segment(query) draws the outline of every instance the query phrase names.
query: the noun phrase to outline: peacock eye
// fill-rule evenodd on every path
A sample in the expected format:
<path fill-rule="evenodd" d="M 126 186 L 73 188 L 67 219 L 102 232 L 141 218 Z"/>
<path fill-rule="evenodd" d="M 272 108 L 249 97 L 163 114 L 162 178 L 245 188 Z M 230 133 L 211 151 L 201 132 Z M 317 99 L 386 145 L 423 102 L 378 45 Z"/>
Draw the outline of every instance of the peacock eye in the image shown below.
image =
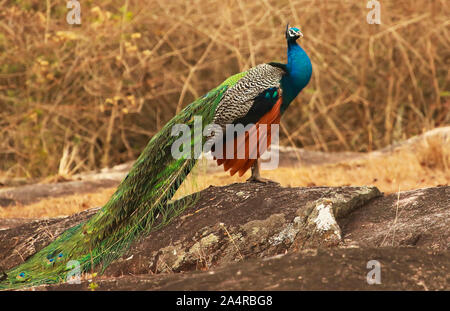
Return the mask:
<path fill-rule="evenodd" d="M 25 275 L 25 273 L 21 272 L 23 273 L 19 273 L 20 278 L 21 277 L 24 277 Z"/>
<path fill-rule="evenodd" d="M 64 257 L 63 256 L 63 254 L 61 253 L 57 256 L 60 258 Z"/>
<path fill-rule="evenodd" d="M 50 257 L 49 262 L 53 262 L 54 260 L 55 259 L 51 258 Z"/>

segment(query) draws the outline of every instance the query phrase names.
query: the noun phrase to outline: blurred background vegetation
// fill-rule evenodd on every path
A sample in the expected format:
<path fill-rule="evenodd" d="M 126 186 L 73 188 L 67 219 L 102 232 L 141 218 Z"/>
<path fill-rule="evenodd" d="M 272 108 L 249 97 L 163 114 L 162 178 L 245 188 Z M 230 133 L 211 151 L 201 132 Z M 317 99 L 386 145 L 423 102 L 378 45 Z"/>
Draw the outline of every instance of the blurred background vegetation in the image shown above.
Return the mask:
<path fill-rule="evenodd" d="M 313 76 L 311 82 L 291 106 L 282 121 L 281 144 L 325 151 L 370 151 L 450 123 L 450 65 L 450 2 L 434 0 L 383 0 L 381 6 L 381 25 L 371 25 L 366 22 L 366 1 L 298 0 L 147 0 L 113 0 L 81 1 L 81 25 L 69 25 L 66 21 L 66 1 L 42 0 L 0 0 L 0 172 L 9 177 L 41 177 L 58 174 L 69 175 L 75 172 L 109 166 L 136 158 L 151 137 L 182 108 L 233 74 L 263 62 L 286 61 L 284 29 L 287 22 L 300 27 L 305 36 L 300 43 L 312 58 Z"/>

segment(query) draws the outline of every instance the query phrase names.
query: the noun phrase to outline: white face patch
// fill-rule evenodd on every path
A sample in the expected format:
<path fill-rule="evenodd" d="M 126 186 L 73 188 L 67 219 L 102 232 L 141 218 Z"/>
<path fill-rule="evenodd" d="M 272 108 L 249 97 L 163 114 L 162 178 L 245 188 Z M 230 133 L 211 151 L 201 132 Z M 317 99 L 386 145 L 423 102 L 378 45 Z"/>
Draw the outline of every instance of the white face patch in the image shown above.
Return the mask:
<path fill-rule="evenodd" d="M 295 37 L 297 34 L 295 30 L 291 29 L 289 29 L 289 36 L 291 37 Z"/>
<path fill-rule="evenodd" d="M 292 28 L 291 27 L 288 31 L 289 37 L 293 38 L 298 37 L 302 37 L 303 35 L 300 30 L 297 31 Z"/>

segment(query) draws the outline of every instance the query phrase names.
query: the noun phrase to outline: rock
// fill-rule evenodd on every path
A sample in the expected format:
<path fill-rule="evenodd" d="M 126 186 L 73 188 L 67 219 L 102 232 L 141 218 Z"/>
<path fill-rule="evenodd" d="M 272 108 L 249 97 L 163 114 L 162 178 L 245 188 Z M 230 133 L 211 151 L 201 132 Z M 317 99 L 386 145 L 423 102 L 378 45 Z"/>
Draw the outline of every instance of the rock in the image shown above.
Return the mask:
<path fill-rule="evenodd" d="M 342 222 L 341 227 L 346 233 L 347 243 L 355 243 L 362 247 L 386 247 L 413 246 L 435 251 L 448 251 L 450 247 L 450 186 L 435 187 L 402 192 L 390 195 L 368 203 L 363 209 L 356 210 L 351 216 Z"/>
<path fill-rule="evenodd" d="M 221 187 L 211 187 L 200 192 L 197 203 L 166 226 L 133 243 L 129 250 L 118 260 L 110 265 L 98 280 L 99 289 L 223 289 L 372 289 L 365 280 L 368 260 L 379 260 L 387 274 L 378 289 L 448 289 L 448 268 L 450 232 L 448 220 L 450 216 L 450 187 L 446 186 L 405 192 L 384 196 L 374 187 L 338 187 L 284 188 L 275 184 L 239 183 Z M 15 266 L 51 241 L 65 229 L 89 218 L 97 210 L 90 210 L 70 217 L 40 220 L 14 226 L 0 231 L 0 264 L 5 270 Z M 67 285 L 42 286 L 38 289 L 69 289 L 88 288 L 83 282 L 78 288 Z M 242 272 L 234 277 L 231 271 Z"/>
<path fill-rule="evenodd" d="M 164 228 L 135 243 L 123 258 L 109 266 L 105 271 L 105 275 L 118 276 L 129 273 L 136 274 L 204 270 L 231 262 L 240 261 L 250 258 L 261 258 L 285 253 L 292 248 L 301 249 L 312 247 L 329 246 L 325 232 L 320 239 L 317 234 L 323 228 L 315 226 L 311 227 L 310 222 L 315 216 L 314 207 L 327 198 L 339 216 L 358 208 L 381 194 L 376 188 L 356 187 L 328 188 L 324 187 L 304 188 L 283 188 L 275 184 L 240 183 L 222 187 L 211 187 L 201 192 L 196 206 Z M 125 261 L 129 254 L 134 254 L 133 259 Z M 337 246 L 340 240 L 332 244 Z"/>
<path fill-rule="evenodd" d="M 23 223 L 24 219 L 17 222 L 5 222 L 5 220 L 0 220 L 0 226 L 8 223 L 13 227 L 5 228 L 0 231 L 0 268 L 9 269 L 16 265 L 20 264 L 32 255 L 47 245 L 66 229 L 76 225 L 94 215 L 98 208 L 95 208 L 70 216 L 47 219 L 41 219 Z M 15 223 L 19 225 L 14 226 Z"/>
<path fill-rule="evenodd" d="M 204 290 L 337 290 L 448 290 L 450 262 L 450 256 L 448 252 L 434 255 L 415 248 L 373 248 L 363 249 L 355 248 L 339 249 L 327 249 L 309 250 L 266 258 L 252 259 L 237 263 L 229 263 L 223 266 L 204 272 L 196 272 L 150 275 L 126 275 L 114 278 L 108 277 L 96 278 L 97 290 L 157 290 L 170 291 L 177 290 L 188 291 Z M 89 290 L 89 281 L 84 281 L 79 284 L 67 284 L 34 287 L 34 290 Z M 367 280 L 370 269 L 366 267 L 369 260 L 377 260 L 380 264 L 380 284 L 369 284 Z"/>

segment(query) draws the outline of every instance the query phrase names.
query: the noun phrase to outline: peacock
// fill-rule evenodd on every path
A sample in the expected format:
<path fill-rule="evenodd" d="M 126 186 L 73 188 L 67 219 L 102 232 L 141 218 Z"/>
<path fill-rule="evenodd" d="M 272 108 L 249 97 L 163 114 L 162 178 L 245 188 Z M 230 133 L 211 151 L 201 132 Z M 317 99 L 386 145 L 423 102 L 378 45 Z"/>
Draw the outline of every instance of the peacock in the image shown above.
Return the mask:
<path fill-rule="evenodd" d="M 299 93 L 309 83 L 312 73 L 312 65 L 309 57 L 296 40 L 304 36 L 299 28 L 291 27 L 287 24 L 285 34 L 287 45 L 287 64 L 272 62 L 258 65 L 246 71 L 231 76 L 221 84 L 187 106 L 175 116 L 152 138 L 107 203 L 94 215 L 86 221 L 67 230 L 47 246 L 32 256 L 23 263 L 8 271 L 4 280 L 0 282 L 0 289 L 9 289 L 42 284 L 66 282 L 76 269 L 80 273 L 102 272 L 113 261 L 121 256 L 130 244 L 138 238 L 162 227 L 188 207 L 195 203 L 195 196 L 188 196 L 176 201 L 170 201 L 197 161 L 195 150 L 183 153 L 180 157 L 173 157 L 173 146 L 180 137 L 173 134 L 173 128 L 180 124 L 187 125 L 190 132 L 194 134 L 196 119 L 201 118 L 201 134 L 209 124 L 213 124 L 223 128 L 231 124 L 241 124 L 252 129 L 241 134 L 229 134 L 216 135 L 216 131 L 212 131 L 209 135 L 191 135 L 189 143 L 192 148 L 199 142 L 203 144 L 210 142 L 211 151 L 218 165 L 223 165 L 225 171 L 241 176 L 251 167 L 251 176 L 249 180 L 253 182 L 268 182 L 260 176 L 259 158 L 270 144 L 272 134 L 267 125 L 279 124 L 281 116 Z M 236 157 L 236 152 L 243 148 L 247 149 L 242 157 Z M 224 151 L 230 146 L 236 147 L 231 154 Z M 250 144 L 252 137 L 257 137 L 257 145 Z M 263 124 L 267 130 L 262 133 Z"/>

